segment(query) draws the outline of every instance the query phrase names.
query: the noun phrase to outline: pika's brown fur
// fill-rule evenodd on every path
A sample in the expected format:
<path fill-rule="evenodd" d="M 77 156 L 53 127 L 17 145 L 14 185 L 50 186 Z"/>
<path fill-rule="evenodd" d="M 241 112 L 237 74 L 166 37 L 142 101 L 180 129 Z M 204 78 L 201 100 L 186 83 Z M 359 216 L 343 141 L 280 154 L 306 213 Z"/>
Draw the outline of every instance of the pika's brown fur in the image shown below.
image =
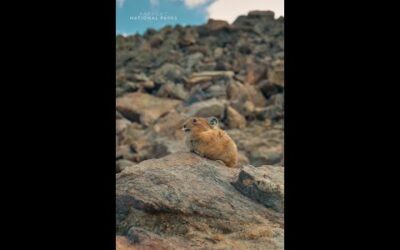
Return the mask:
<path fill-rule="evenodd" d="M 189 148 L 191 152 L 197 153 L 201 156 L 214 160 L 219 160 L 225 163 L 226 166 L 231 167 L 236 167 L 238 159 L 237 147 L 235 143 L 225 131 L 221 130 L 218 126 L 218 120 L 214 117 L 207 118 L 197 117 L 193 117 L 184 122 L 183 128 L 185 135 L 186 144 Z"/>

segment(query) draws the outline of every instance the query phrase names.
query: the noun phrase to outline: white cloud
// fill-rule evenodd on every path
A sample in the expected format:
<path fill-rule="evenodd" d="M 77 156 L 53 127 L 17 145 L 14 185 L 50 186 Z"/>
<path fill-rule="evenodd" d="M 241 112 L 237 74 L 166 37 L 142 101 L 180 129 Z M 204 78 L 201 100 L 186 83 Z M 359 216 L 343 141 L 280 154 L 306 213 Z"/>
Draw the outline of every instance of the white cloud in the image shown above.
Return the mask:
<path fill-rule="evenodd" d="M 216 19 L 225 20 L 231 23 L 240 15 L 247 15 L 248 12 L 254 10 L 270 10 L 275 12 L 275 17 L 284 16 L 284 0 L 218 0 L 209 5 L 207 9 L 208 18 Z M 202 1 L 198 0 L 196 1 Z"/>
<path fill-rule="evenodd" d="M 117 6 L 120 8 L 122 8 L 124 4 L 125 0 L 116 0 Z"/>
<path fill-rule="evenodd" d="M 158 6 L 160 2 L 158 1 L 160 0 L 150 0 L 150 5 L 153 6 Z"/>
<path fill-rule="evenodd" d="M 190 9 L 194 8 L 205 3 L 209 1 L 210 0 L 184 0 L 185 5 Z"/>

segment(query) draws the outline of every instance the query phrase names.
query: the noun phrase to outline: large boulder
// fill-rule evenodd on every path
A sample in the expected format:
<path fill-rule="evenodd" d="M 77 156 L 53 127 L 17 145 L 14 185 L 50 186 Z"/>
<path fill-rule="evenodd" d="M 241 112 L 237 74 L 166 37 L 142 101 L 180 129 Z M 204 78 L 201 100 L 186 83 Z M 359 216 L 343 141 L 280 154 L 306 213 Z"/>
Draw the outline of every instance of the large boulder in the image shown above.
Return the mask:
<path fill-rule="evenodd" d="M 266 104 L 266 100 L 262 93 L 254 86 L 249 84 L 243 84 L 237 81 L 233 81 L 228 84 L 227 91 L 227 96 L 230 101 L 234 102 L 243 103 L 247 101 L 248 101 L 252 102 L 255 106 L 260 107 L 264 107 Z"/>
<path fill-rule="evenodd" d="M 195 103 L 186 108 L 184 112 L 185 113 L 187 117 L 191 117 L 195 116 L 206 117 L 214 116 L 220 119 L 223 119 L 225 114 L 226 106 L 226 102 L 221 100 L 218 100 L 214 98 L 208 100 L 200 102 Z"/>
<path fill-rule="evenodd" d="M 133 93 L 127 94 L 121 97 L 117 98 L 116 103 L 116 109 L 129 120 L 139 122 L 147 126 L 151 124 L 161 116 L 167 113 L 172 109 L 173 109 L 181 103 L 181 101 L 170 99 L 164 98 L 160 98 L 144 93 L 135 92 Z"/>
<path fill-rule="evenodd" d="M 122 236 L 118 238 L 125 247 L 133 246 L 139 249 L 147 245 L 152 245 L 158 250 L 157 246 L 164 246 L 164 249 L 261 249 L 283 249 L 283 214 L 247 197 L 237 190 L 232 183 L 237 182 L 240 169 L 228 168 L 218 162 L 209 160 L 191 153 L 175 153 L 159 159 L 146 160 L 136 165 L 125 168 L 116 178 L 116 201 L 117 235 Z"/>

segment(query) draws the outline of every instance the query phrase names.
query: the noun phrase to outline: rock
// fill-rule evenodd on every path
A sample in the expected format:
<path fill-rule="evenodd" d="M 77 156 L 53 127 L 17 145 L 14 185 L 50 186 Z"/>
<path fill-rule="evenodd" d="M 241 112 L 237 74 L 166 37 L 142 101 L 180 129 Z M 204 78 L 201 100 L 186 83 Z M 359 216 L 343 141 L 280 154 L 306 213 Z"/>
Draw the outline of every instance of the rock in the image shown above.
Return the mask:
<path fill-rule="evenodd" d="M 189 93 L 184 89 L 183 84 L 174 84 L 174 83 L 169 81 L 161 86 L 161 87 L 157 92 L 157 96 L 162 97 L 168 97 L 183 100 L 187 99 L 189 97 Z"/>
<path fill-rule="evenodd" d="M 180 37 L 179 41 L 179 45 L 182 47 L 190 46 L 196 43 L 196 36 L 191 32 L 186 32 Z"/>
<path fill-rule="evenodd" d="M 224 49 L 220 47 L 218 47 L 214 49 L 214 58 L 218 58 L 222 56 L 224 52 Z"/>
<path fill-rule="evenodd" d="M 274 20 L 275 14 L 274 12 L 270 11 L 261 11 L 258 10 L 254 11 L 250 11 L 248 14 L 249 17 L 261 17 L 265 18 L 269 20 Z"/>
<path fill-rule="evenodd" d="M 121 97 L 117 98 L 116 103 L 116 109 L 131 121 L 139 122 L 147 126 L 151 124 L 161 116 L 165 114 L 175 107 L 180 104 L 180 101 L 163 98 L 159 98 L 148 94 L 135 92 L 133 93 L 127 94 Z"/>
<path fill-rule="evenodd" d="M 148 250 L 152 249 L 157 250 L 155 249 L 167 250 L 171 249 L 184 250 L 186 249 L 184 245 L 183 245 L 178 241 L 172 239 L 166 240 L 161 237 L 157 234 L 140 228 L 132 227 L 131 227 L 128 232 L 128 238 L 130 239 L 131 245 L 129 246 L 133 246 L 132 243 L 137 244 L 139 249 L 144 249 Z"/>
<path fill-rule="evenodd" d="M 118 88 L 117 96 L 123 95 L 124 93 L 133 92 L 139 89 L 140 84 L 131 81 L 127 81 L 121 82 L 117 81 L 117 90 Z"/>
<path fill-rule="evenodd" d="M 129 120 L 125 119 L 117 119 L 116 122 L 116 133 L 119 134 L 125 129 L 127 128 L 130 123 L 131 125 L 131 122 Z"/>
<path fill-rule="evenodd" d="M 210 97 L 226 97 L 226 86 L 223 84 L 214 84 L 209 87 L 205 89 L 206 93 L 208 93 Z"/>
<path fill-rule="evenodd" d="M 246 88 L 244 85 L 237 81 L 233 81 L 227 85 L 227 96 L 229 100 L 238 101 L 243 102 L 249 99 Z"/>
<path fill-rule="evenodd" d="M 268 105 L 277 105 L 283 107 L 284 107 L 284 95 L 282 94 L 277 94 L 272 96 L 271 96 L 268 102 Z"/>
<path fill-rule="evenodd" d="M 277 121 L 278 120 L 283 119 L 284 115 L 284 109 L 282 105 L 271 105 L 265 108 L 257 109 L 256 110 L 256 114 L 258 118 L 262 120 L 266 120 L 268 119 L 273 121 Z"/>
<path fill-rule="evenodd" d="M 284 86 L 284 61 L 282 60 L 276 60 L 273 64 L 271 68 L 268 72 L 268 80 L 271 82 L 281 86 Z"/>
<path fill-rule="evenodd" d="M 154 142 L 156 146 L 153 150 L 156 151 L 152 154 L 155 156 L 150 158 L 159 158 L 164 156 L 167 155 L 179 152 L 186 152 L 189 150 L 188 149 L 184 142 L 183 133 L 181 136 L 180 134 L 182 131 L 180 127 L 180 131 L 176 133 L 180 135 L 175 135 L 176 138 L 172 138 L 164 136 L 162 137 L 155 137 Z"/>
<path fill-rule="evenodd" d="M 251 84 L 255 84 L 265 77 L 266 79 L 266 66 L 262 64 L 253 62 L 251 62 L 246 65 L 247 74 L 246 77 L 245 82 Z"/>
<path fill-rule="evenodd" d="M 119 113 L 117 109 L 116 111 L 116 119 L 125 119 L 120 112 Z"/>
<path fill-rule="evenodd" d="M 250 156 L 249 156 L 251 163 L 255 165 L 255 166 L 268 165 L 279 165 L 283 158 L 283 151 L 281 147 L 280 146 L 276 147 L 260 146 L 255 150 L 250 152 Z"/>
<path fill-rule="evenodd" d="M 163 39 L 160 35 L 156 35 L 152 37 L 151 37 L 149 41 L 151 47 L 154 48 L 158 48 L 162 45 L 163 41 Z"/>
<path fill-rule="evenodd" d="M 250 166 L 244 166 L 241 171 L 237 180 L 237 181 L 232 184 L 243 194 L 259 202 L 267 207 L 270 207 L 278 212 L 283 213 L 284 209 L 284 169 L 281 167 L 264 165 L 257 168 Z"/>
<path fill-rule="evenodd" d="M 187 107 L 186 111 L 184 112 L 187 117 L 199 116 L 200 117 L 207 117 L 214 116 L 221 120 L 224 118 L 224 115 L 226 107 L 226 103 L 223 101 L 212 98 L 212 99 L 200 102 L 195 103 Z"/>
<path fill-rule="evenodd" d="M 283 128 L 273 127 L 265 122 L 257 121 L 251 121 L 244 129 L 232 129 L 226 131 L 232 139 L 236 142 L 239 152 L 243 152 L 250 161 L 250 164 L 257 167 L 263 165 L 278 165 L 283 158 L 283 141 L 284 137 Z"/>
<path fill-rule="evenodd" d="M 233 101 L 237 101 L 243 103 L 247 101 L 251 101 L 254 105 L 258 107 L 262 107 L 266 105 L 266 100 L 264 96 L 253 86 L 248 84 L 241 84 L 241 83 L 237 81 L 233 81 L 228 84 L 227 91 L 227 95 L 229 100 Z"/>
<path fill-rule="evenodd" d="M 271 83 L 271 82 L 267 80 L 264 80 L 259 83 L 259 87 L 264 96 L 268 99 L 269 98 L 272 96 L 283 92 L 283 86 L 277 84 Z"/>
<path fill-rule="evenodd" d="M 191 88 L 191 92 L 189 97 L 185 100 L 185 106 L 191 105 L 191 104 L 199 102 L 204 101 L 213 97 L 213 94 L 205 91 L 206 88 L 212 84 L 209 82 L 203 85 L 197 85 Z"/>
<path fill-rule="evenodd" d="M 206 25 L 205 26 L 206 30 L 212 33 L 217 31 L 224 30 L 229 30 L 230 28 L 230 24 L 227 22 L 223 20 L 219 20 L 209 19 Z"/>
<path fill-rule="evenodd" d="M 125 92 L 125 90 L 124 89 L 120 87 L 116 87 L 116 97 L 118 97 L 122 96 Z"/>
<path fill-rule="evenodd" d="M 118 145 L 116 149 L 116 158 L 117 160 L 124 159 L 132 161 L 138 161 L 137 157 L 134 152 L 131 151 L 131 147 L 128 145 Z"/>
<path fill-rule="evenodd" d="M 245 153 L 246 152 L 240 151 L 238 151 L 238 166 L 241 166 L 239 167 L 250 164 L 250 162 Z"/>
<path fill-rule="evenodd" d="M 116 236 L 116 250 L 139 250 L 138 248 L 132 245 L 130 244 L 132 244 L 127 237 L 121 236 Z"/>
<path fill-rule="evenodd" d="M 229 106 L 227 108 L 226 120 L 227 122 L 228 128 L 232 129 L 237 128 L 241 129 L 245 127 L 246 125 L 246 119 L 238 112 L 233 108 Z"/>
<path fill-rule="evenodd" d="M 203 58 L 204 56 L 201 52 L 198 52 L 191 54 L 187 56 L 186 63 L 185 61 L 187 71 L 191 71 L 193 67 L 199 64 Z"/>
<path fill-rule="evenodd" d="M 246 90 L 247 88 L 247 93 L 249 97 L 249 101 L 250 99 L 254 104 L 257 107 L 263 107 L 265 106 L 267 102 L 265 98 L 259 89 L 258 89 L 254 86 L 247 84 L 245 84 Z"/>
<path fill-rule="evenodd" d="M 175 110 L 170 111 L 166 116 L 160 118 L 157 122 L 152 128 L 152 129 L 157 135 L 158 136 L 164 136 L 173 139 L 183 139 L 184 135 L 182 129 L 182 125 L 185 121 L 186 117 L 179 113 Z"/>
<path fill-rule="evenodd" d="M 145 82 L 141 82 L 140 85 L 142 87 L 149 90 L 153 89 L 155 86 L 154 82 L 152 81 L 147 81 Z"/>
<path fill-rule="evenodd" d="M 123 159 L 116 161 L 116 173 L 118 173 L 125 169 L 127 167 L 129 167 L 135 164 L 136 163 Z"/>
<path fill-rule="evenodd" d="M 190 76 L 187 82 L 188 86 L 192 86 L 199 83 L 212 81 L 213 79 L 224 78 L 232 78 L 234 74 L 234 72 L 230 71 L 203 71 L 205 72 L 194 73 Z"/>
<path fill-rule="evenodd" d="M 149 79 L 145 74 L 141 73 L 139 74 L 134 74 L 128 78 L 132 81 L 133 81 L 134 86 L 137 88 L 141 87 L 142 88 L 149 89 L 149 90 L 155 87 L 155 86 L 154 82 Z"/>
<path fill-rule="evenodd" d="M 154 149 L 156 146 L 156 144 L 149 133 L 145 129 L 138 126 L 134 123 L 133 123 L 125 129 L 120 135 L 120 147 L 123 151 L 122 158 L 128 160 L 135 162 L 139 162 L 146 159 L 150 158 L 154 158 Z"/>
<path fill-rule="evenodd" d="M 154 74 L 153 79 L 157 84 L 163 84 L 167 82 L 167 81 L 171 81 L 175 83 L 179 82 L 183 82 L 185 77 L 185 72 L 183 68 L 182 68 L 178 65 L 170 63 L 166 63 L 156 70 Z"/>
<path fill-rule="evenodd" d="M 140 248 L 152 242 L 156 250 L 158 246 L 164 246 L 168 249 L 196 249 L 256 249 L 262 245 L 264 249 L 283 249 L 283 215 L 243 195 L 231 184 L 237 180 L 240 169 L 232 169 L 215 162 L 190 153 L 177 153 L 158 159 L 146 160 L 134 166 L 125 168 L 116 178 L 116 201 L 117 235 L 128 238 L 132 246 Z"/>
<path fill-rule="evenodd" d="M 120 151 L 122 150 L 120 158 L 129 160 L 135 162 L 139 162 L 147 159 L 163 157 L 168 154 L 186 150 L 185 144 L 183 141 L 184 137 L 183 132 L 181 129 L 185 117 L 173 109 L 171 112 L 157 120 L 157 122 L 152 126 L 145 128 L 136 123 L 131 124 L 119 134 L 119 144 Z"/>
<path fill-rule="evenodd" d="M 256 108 L 255 108 L 254 104 L 250 101 L 244 101 L 244 103 L 238 100 L 235 100 L 230 102 L 231 107 L 232 107 L 240 113 L 245 119 L 250 121 L 254 120 L 256 116 L 255 111 Z"/>

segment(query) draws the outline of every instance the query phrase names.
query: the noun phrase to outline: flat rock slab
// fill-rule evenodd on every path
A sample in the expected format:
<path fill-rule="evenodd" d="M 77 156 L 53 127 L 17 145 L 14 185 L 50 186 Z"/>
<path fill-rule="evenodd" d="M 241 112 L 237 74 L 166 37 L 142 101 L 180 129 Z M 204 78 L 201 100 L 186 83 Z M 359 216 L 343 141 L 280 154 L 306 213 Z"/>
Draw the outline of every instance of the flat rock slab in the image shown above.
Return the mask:
<path fill-rule="evenodd" d="M 124 116 L 131 121 L 139 122 L 142 124 L 147 126 L 151 124 L 155 121 L 161 116 L 167 113 L 173 109 L 182 102 L 181 101 L 165 98 L 161 98 L 153 96 L 149 94 L 144 93 L 134 92 L 135 93 L 130 93 L 116 99 L 116 109 Z"/>
<path fill-rule="evenodd" d="M 117 234 L 128 238 L 133 246 L 140 248 L 150 242 L 157 242 L 166 241 L 170 245 L 165 249 L 180 249 L 182 246 L 187 249 L 283 249 L 283 215 L 241 194 L 232 184 L 237 180 L 240 169 L 228 168 L 217 162 L 206 159 L 191 153 L 174 153 L 159 159 L 151 159 L 125 168 L 121 173 L 117 174 L 116 189 Z"/>

